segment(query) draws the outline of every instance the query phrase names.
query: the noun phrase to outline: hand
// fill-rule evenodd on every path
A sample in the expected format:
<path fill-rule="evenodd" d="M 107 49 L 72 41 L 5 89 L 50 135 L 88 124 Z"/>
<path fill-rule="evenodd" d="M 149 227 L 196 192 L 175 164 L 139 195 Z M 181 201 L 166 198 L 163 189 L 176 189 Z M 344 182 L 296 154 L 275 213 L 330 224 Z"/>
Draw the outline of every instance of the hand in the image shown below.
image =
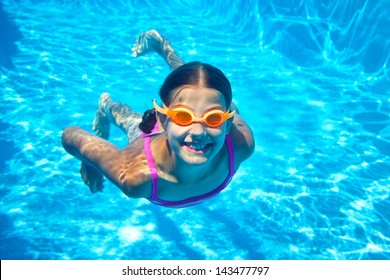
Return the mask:
<path fill-rule="evenodd" d="M 89 186 L 91 192 L 93 193 L 100 192 L 102 191 L 104 187 L 103 183 L 104 179 L 103 175 L 96 169 L 93 167 L 84 163 L 81 163 L 80 173 L 83 180 L 85 184 Z"/>

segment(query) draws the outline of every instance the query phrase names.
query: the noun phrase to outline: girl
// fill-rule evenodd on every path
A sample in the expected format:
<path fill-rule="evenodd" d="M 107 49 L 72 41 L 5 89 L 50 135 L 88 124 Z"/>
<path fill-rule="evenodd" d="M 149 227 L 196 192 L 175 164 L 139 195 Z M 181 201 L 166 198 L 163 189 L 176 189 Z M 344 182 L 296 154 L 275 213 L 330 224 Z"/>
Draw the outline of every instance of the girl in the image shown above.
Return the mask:
<path fill-rule="evenodd" d="M 134 112 L 125 104 L 114 102 L 106 92 L 101 95 L 97 112 L 93 124 L 93 129 L 97 136 L 77 127 L 66 128 L 63 134 L 62 141 L 65 150 L 82 161 L 81 174 L 84 181 L 90 188 L 91 192 L 103 191 L 103 175 L 123 191 L 127 196 L 134 198 L 145 198 L 158 205 L 173 207 L 186 207 L 202 202 L 218 193 L 226 187 L 241 164 L 254 152 L 254 141 L 252 131 L 238 113 L 237 109 L 232 102 L 232 93 L 229 81 L 220 70 L 206 63 L 194 62 L 185 64 L 174 51 L 170 43 L 155 30 L 140 34 L 133 48 L 133 56 L 137 57 L 151 51 L 155 51 L 163 57 L 173 71 L 166 78 L 159 93 L 162 102 L 158 105 L 154 99 L 152 110 L 147 110 L 143 116 Z M 108 141 L 111 122 L 126 133 L 129 144 L 121 150 Z"/>

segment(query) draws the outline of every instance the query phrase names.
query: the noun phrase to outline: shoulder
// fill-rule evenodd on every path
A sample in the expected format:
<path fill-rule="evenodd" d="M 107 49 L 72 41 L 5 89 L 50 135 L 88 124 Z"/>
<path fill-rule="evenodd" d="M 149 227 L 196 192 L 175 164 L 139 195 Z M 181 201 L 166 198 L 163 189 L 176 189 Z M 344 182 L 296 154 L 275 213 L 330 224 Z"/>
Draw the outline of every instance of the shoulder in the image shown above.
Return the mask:
<path fill-rule="evenodd" d="M 127 196 L 135 198 L 143 197 L 147 198 L 151 196 L 152 188 L 152 177 L 150 167 L 150 159 L 147 158 L 144 145 L 145 143 L 144 139 L 141 139 L 124 149 L 121 156 L 123 161 L 122 168 L 118 169 L 119 173 L 118 175 L 121 180 L 120 184 L 123 188 L 122 190 Z M 172 167 L 172 161 L 166 146 L 166 136 L 162 134 L 151 137 L 150 148 L 155 168 L 157 169 L 159 178 L 165 179 L 172 182 L 172 178 L 168 175 L 169 171 Z"/>
<path fill-rule="evenodd" d="M 231 137 L 235 151 L 236 158 L 238 165 L 244 161 L 250 157 L 253 153 L 255 148 L 255 143 L 253 134 L 252 130 L 241 116 L 237 114 L 234 117 L 233 123 L 229 133 L 230 138 Z"/>

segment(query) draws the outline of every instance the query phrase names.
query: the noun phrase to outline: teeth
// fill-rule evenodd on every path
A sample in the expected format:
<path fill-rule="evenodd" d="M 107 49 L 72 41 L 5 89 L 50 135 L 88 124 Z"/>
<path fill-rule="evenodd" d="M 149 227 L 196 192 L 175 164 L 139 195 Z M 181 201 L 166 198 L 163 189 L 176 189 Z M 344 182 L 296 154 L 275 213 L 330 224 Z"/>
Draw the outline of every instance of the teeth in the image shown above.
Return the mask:
<path fill-rule="evenodd" d="M 194 150 L 201 150 L 205 149 L 208 145 L 208 144 L 190 143 L 186 143 L 187 146 Z"/>

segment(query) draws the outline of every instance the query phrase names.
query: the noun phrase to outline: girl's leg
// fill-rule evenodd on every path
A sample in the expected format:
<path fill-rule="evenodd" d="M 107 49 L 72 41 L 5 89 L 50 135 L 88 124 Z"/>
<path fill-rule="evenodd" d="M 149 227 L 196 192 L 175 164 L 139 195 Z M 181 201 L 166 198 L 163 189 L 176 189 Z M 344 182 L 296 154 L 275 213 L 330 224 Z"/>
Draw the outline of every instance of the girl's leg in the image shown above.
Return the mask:
<path fill-rule="evenodd" d="M 132 49 L 133 53 L 133 57 L 138 57 L 150 52 L 157 52 L 168 64 L 172 71 L 178 67 L 184 64 L 184 62 L 178 55 L 174 50 L 168 39 L 167 39 L 160 35 L 158 31 L 154 30 L 150 30 L 139 35 Z"/>
<path fill-rule="evenodd" d="M 110 134 L 110 125 L 111 123 L 118 127 L 125 133 L 127 137 L 128 143 L 131 143 L 138 139 L 141 132 L 138 126 L 142 119 L 142 114 L 135 112 L 127 105 L 123 103 L 114 102 L 108 93 L 104 93 L 100 96 L 98 109 L 95 116 L 93 123 L 93 130 L 95 134 L 105 139 L 108 139 Z"/>
<path fill-rule="evenodd" d="M 153 29 L 146 32 L 140 34 L 136 40 L 132 48 L 133 53 L 132 56 L 137 57 L 144 55 L 150 52 L 155 52 L 159 54 L 168 64 L 172 71 L 178 67 L 184 64 L 184 62 L 178 55 L 173 48 L 168 39 L 165 38 L 156 30 Z M 236 110 L 236 113 L 240 113 L 236 105 L 233 102 L 232 105 L 231 110 Z"/>

